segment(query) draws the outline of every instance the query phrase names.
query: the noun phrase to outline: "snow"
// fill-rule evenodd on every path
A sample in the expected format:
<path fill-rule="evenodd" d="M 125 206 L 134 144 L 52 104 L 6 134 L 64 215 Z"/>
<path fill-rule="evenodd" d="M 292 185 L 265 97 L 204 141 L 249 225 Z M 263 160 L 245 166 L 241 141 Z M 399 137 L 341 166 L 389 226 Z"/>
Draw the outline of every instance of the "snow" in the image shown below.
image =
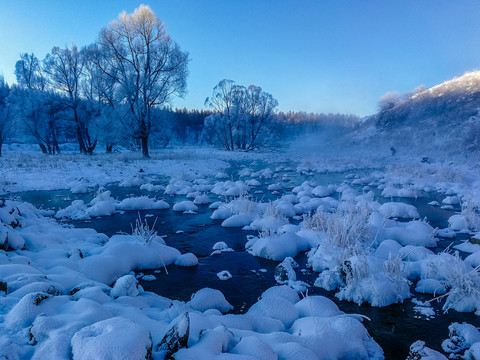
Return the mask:
<path fill-rule="evenodd" d="M 204 288 L 193 294 L 191 300 L 187 303 L 192 309 L 203 312 L 209 309 L 216 309 L 223 313 L 227 312 L 233 309 L 233 306 L 229 304 L 222 293 L 218 290 L 213 289 L 209 288 Z"/>
<path fill-rule="evenodd" d="M 155 281 L 157 278 L 153 275 L 145 275 L 140 278 L 144 281 Z"/>
<path fill-rule="evenodd" d="M 190 246 L 186 222 L 182 239 L 191 253 L 182 254 L 156 235 L 149 243 L 140 236 L 124 235 L 106 236 L 87 229 L 77 229 L 61 225 L 47 216 L 52 212 L 34 210 L 25 204 L 17 203 L 21 216 L 14 211 L 8 199 L 5 208 L 0 207 L 0 243 L 8 244 L 10 252 L 0 251 L 0 281 L 6 283 L 7 293 L 0 296 L 0 351 L 21 358 L 102 358 L 104 351 L 120 356 L 126 347 L 119 339 L 125 339 L 135 357 L 144 358 L 152 345 L 153 359 L 166 355 L 155 347 L 178 318 L 188 313 L 191 319 L 189 346 L 178 351 L 174 358 L 288 358 L 383 358 L 382 351 L 368 334 L 358 317 L 342 313 L 333 301 L 321 296 L 306 296 L 287 286 L 275 286 L 265 291 L 258 302 L 242 315 L 228 313 L 234 308 L 227 302 L 228 294 L 215 289 L 201 289 L 187 302 L 172 300 L 144 291 L 138 284 L 134 274 L 146 269 L 156 272 L 167 267 L 198 265 L 199 260 Z M 309 271 L 319 272 L 316 284 L 335 292 L 338 299 L 381 306 L 403 301 L 410 296 L 410 288 L 425 294 L 445 295 L 445 309 L 474 312 L 480 308 L 477 291 L 478 275 L 472 268 L 479 265 L 478 245 L 466 243 L 455 247 L 472 254 L 465 259 L 454 260 L 426 249 L 437 246 L 436 235 L 454 236 L 459 231 L 476 231 L 466 211 L 451 218 L 450 227 L 437 233 L 427 221 L 408 220 L 419 218 L 417 208 L 405 203 L 393 202 L 380 205 L 371 189 L 380 188 L 385 196 L 417 197 L 428 188 L 450 197 L 477 199 L 480 186 L 463 188 L 445 180 L 431 179 L 430 175 L 448 177 L 448 167 L 439 170 L 432 165 L 422 165 L 416 170 L 425 169 L 425 177 L 406 180 L 393 167 L 380 175 L 350 178 L 342 185 L 324 185 L 316 176 L 331 165 L 333 170 L 355 168 L 356 164 L 339 163 L 334 166 L 321 161 L 300 165 L 297 172 L 287 173 L 282 166 L 273 171 L 257 164 L 241 170 L 243 181 L 235 181 L 235 168 L 225 178 L 227 162 L 213 159 L 209 155 L 201 160 L 146 160 L 104 161 L 101 168 L 92 162 L 97 156 L 80 161 L 79 170 L 67 164 L 58 165 L 62 171 L 51 170 L 52 183 L 27 175 L 23 183 L 8 185 L 8 190 L 61 188 L 69 190 L 76 185 L 93 194 L 97 186 L 115 182 L 145 190 L 180 196 L 173 211 L 198 211 L 190 205 L 206 205 L 199 216 L 225 221 L 221 225 L 262 232 L 237 244 L 228 237 L 212 236 L 204 245 L 207 254 L 212 243 L 215 254 L 230 251 L 224 240 L 236 248 L 243 244 L 251 255 L 279 262 L 307 250 Z M 55 218 L 67 220 L 109 216 L 120 210 L 169 209 L 166 201 L 144 196 L 115 200 L 109 191 L 99 190 L 90 203 L 72 195 L 73 202 L 55 213 Z M 332 230 L 317 224 L 308 227 L 308 217 L 318 213 L 333 217 L 352 204 L 368 213 L 368 217 L 359 217 L 362 227 L 355 232 L 354 240 L 343 247 L 336 243 Z M 211 286 L 235 286 L 238 276 L 235 268 L 227 263 L 211 272 Z M 285 195 L 274 196 L 270 193 L 257 197 L 251 188 L 263 185 L 255 179 L 266 179 L 272 191 L 281 190 Z M 432 307 L 417 305 L 415 310 L 424 316 L 432 316 Z M 298 180 L 302 172 L 315 173 L 315 182 Z M 172 176 L 167 187 L 151 184 L 164 181 L 155 174 Z M 295 288 L 296 275 L 292 266 L 286 283 Z M 458 273 L 473 284 L 470 289 L 461 287 Z M 224 258 L 202 257 L 201 265 Z M 257 277 L 261 281 L 274 275 L 270 272 Z M 156 280 L 154 275 L 141 276 L 143 281 Z M 28 344 L 30 328 L 36 345 Z M 469 354 L 479 350 L 469 343 Z M 17 228 L 9 224 L 18 220 L 22 226 Z M 422 351 L 433 356 L 434 352 L 424 347 Z M 5 181 L 15 180 L 7 171 Z M 139 163 L 146 172 L 138 175 Z M 460 204 L 451 199 L 443 204 Z M 37 167 L 36 177 L 44 171 Z M 214 181 L 215 173 L 224 174 Z M 264 155 L 244 154 L 256 158 Z M 215 227 L 221 224 L 207 220 Z M 405 177 L 411 176 L 408 166 Z M 336 192 L 340 200 L 331 197 Z M 262 264 L 247 268 L 258 269 Z M 183 202 L 184 196 L 193 200 Z"/>
<path fill-rule="evenodd" d="M 216 274 L 219 279 L 223 281 L 228 280 L 232 278 L 232 275 L 226 270 L 222 270 L 224 271 L 221 271 Z"/>
<path fill-rule="evenodd" d="M 193 202 L 196 205 L 206 205 L 210 203 L 211 203 L 211 201 L 208 195 L 204 194 L 203 195 L 199 195 L 195 196 L 195 198 Z"/>
<path fill-rule="evenodd" d="M 113 298 L 117 298 L 121 296 L 135 296 L 139 295 L 138 284 L 137 279 L 132 275 L 126 275 L 121 277 L 116 281 L 114 286 L 110 294 Z"/>
<path fill-rule="evenodd" d="M 224 227 L 243 227 L 249 225 L 253 220 L 253 216 L 250 214 L 236 214 L 229 217 L 223 221 L 221 225 Z"/>
<path fill-rule="evenodd" d="M 394 226 L 390 227 L 386 227 L 383 231 L 381 236 L 386 239 L 391 239 L 396 241 L 402 245 L 408 245 L 430 247 L 434 247 L 438 244 L 434 237 L 435 231 L 433 227 L 427 223 L 422 221 L 411 221 L 404 223 L 398 223 Z"/>
<path fill-rule="evenodd" d="M 384 217 L 391 218 L 403 218 L 408 219 L 415 218 L 419 218 L 420 216 L 417 210 L 414 206 L 405 203 L 397 202 L 388 202 L 380 205 L 379 211 Z"/>
<path fill-rule="evenodd" d="M 117 205 L 117 209 L 124 210 L 141 210 L 162 209 L 167 209 L 170 207 L 168 203 L 163 200 L 158 200 L 144 196 L 136 197 L 127 198 L 123 200 Z"/>
<path fill-rule="evenodd" d="M 456 215 L 453 215 L 448 219 L 449 227 L 450 228 L 455 231 L 460 232 L 469 232 L 469 224 L 467 220 L 463 215 L 459 214 L 454 214 Z"/>
<path fill-rule="evenodd" d="M 293 233 L 286 233 L 279 235 L 275 235 L 260 237 L 255 237 L 249 240 L 245 245 L 247 252 L 255 256 L 267 259 L 280 261 L 288 257 L 294 257 L 301 251 L 306 251 L 308 248 L 308 242 L 303 238 Z"/>
<path fill-rule="evenodd" d="M 192 253 L 186 253 L 177 257 L 175 261 L 175 265 L 183 266 L 187 267 L 194 266 L 198 265 L 198 258 Z"/>
<path fill-rule="evenodd" d="M 139 359 L 146 358 L 147 354 L 152 346 L 149 331 L 141 326 L 129 320 L 122 317 L 115 317 L 97 322 L 80 330 L 73 336 L 71 341 L 73 357 L 80 360 L 111 359 Z"/>
<path fill-rule="evenodd" d="M 419 293 L 423 293 L 437 295 L 442 295 L 446 293 L 447 291 L 446 287 L 439 281 L 439 280 L 430 278 L 428 279 L 423 279 L 418 281 L 416 286 L 415 291 Z"/>
<path fill-rule="evenodd" d="M 480 333 L 479 329 L 472 325 L 467 323 L 452 323 L 449 327 L 449 339 L 442 342 L 442 349 L 447 353 L 452 354 L 452 358 L 454 355 L 461 354 L 465 350 L 470 348 L 474 344 L 480 342 Z"/>
<path fill-rule="evenodd" d="M 181 212 L 190 211 L 198 211 L 198 208 L 193 202 L 188 200 L 183 200 L 185 201 L 178 202 L 173 205 L 173 211 Z"/>

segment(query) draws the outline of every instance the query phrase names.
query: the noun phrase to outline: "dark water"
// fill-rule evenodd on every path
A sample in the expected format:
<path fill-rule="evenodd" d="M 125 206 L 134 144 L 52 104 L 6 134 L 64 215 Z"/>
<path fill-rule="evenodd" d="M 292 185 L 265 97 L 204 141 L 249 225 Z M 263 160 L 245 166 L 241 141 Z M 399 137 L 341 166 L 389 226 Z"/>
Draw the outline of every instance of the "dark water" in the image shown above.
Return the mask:
<path fill-rule="evenodd" d="M 88 221 L 75 221 L 71 223 L 77 227 L 91 227 L 110 236 L 120 232 L 131 233 L 133 225 L 139 215 L 143 220 L 146 215 L 150 225 L 157 218 L 155 229 L 159 235 L 165 236 L 166 243 L 184 253 L 192 252 L 199 258 L 199 265 L 194 267 L 167 266 L 168 274 L 163 269 L 143 271 L 144 274 L 154 274 L 157 279 L 152 282 L 139 281 L 144 289 L 169 298 L 188 301 L 193 293 L 205 287 L 209 287 L 220 290 L 234 307 L 233 313 L 243 313 L 257 301 L 262 292 L 275 284 L 273 273 L 278 262 L 253 257 L 244 251 L 246 236 L 254 233 L 235 228 L 225 228 L 220 226 L 221 222 L 209 219 L 212 211 L 205 205 L 199 207 L 198 215 L 186 214 L 166 210 L 128 211 L 101 218 L 95 218 Z M 334 293 L 312 286 L 307 293 L 311 295 L 323 295 L 335 301 L 341 310 L 350 313 L 359 313 L 371 318 L 364 323 L 369 332 L 384 350 L 386 359 L 406 359 L 411 344 L 417 340 L 424 340 L 430 348 L 441 350 L 441 342 L 448 337 L 448 326 L 453 322 L 466 322 L 480 327 L 478 316 L 451 311 L 445 315 L 441 309 L 443 303 L 433 303 L 436 317 L 428 319 L 415 313 L 413 309 L 414 305 L 409 298 L 402 304 L 396 304 L 382 308 L 375 308 L 368 305 L 358 305 L 336 299 Z M 417 207 L 421 217 L 427 217 L 432 226 L 444 228 L 448 225 L 448 218 L 455 212 L 430 206 L 428 202 L 435 200 L 441 202 L 442 195 L 431 193 L 426 197 L 416 199 L 406 198 L 388 198 L 376 197 L 379 202 L 396 201 L 407 202 Z M 38 191 L 14 194 L 25 201 L 31 202 L 38 207 L 59 209 L 67 206 L 75 199 L 82 199 L 87 203 L 94 197 L 90 194 L 82 195 L 73 195 L 66 191 Z M 315 180 L 319 185 L 340 184 L 348 174 L 318 174 L 301 176 L 295 172 L 288 170 L 282 172 L 292 180 L 284 182 L 284 193 L 290 193 L 289 188 L 299 185 L 305 180 Z M 297 271 L 297 278 L 312 285 L 318 275 L 306 269 L 307 258 L 305 254 L 299 254 L 295 259 L 301 267 Z M 114 184 L 107 187 L 115 198 L 122 199 L 132 195 L 136 196 L 143 195 L 155 196 L 155 194 L 133 188 L 120 188 Z M 260 180 L 266 183 L 263 187 L 252 189 L 252 196 L 267 201 L 274 198 L 266 188 L 269 183 L 277 183 L 280 179 Z M 223 241 L 236 251 L 217 255 L 211 255 L 213 245 L 219 241 Z M 453 242 L 458 243 L 462 238 L 456 239 L 441 239 L 437 251 L 441 251 Z M 228 281 L 220 281 L 216 274 L 223 270 L 227 270 L 234 276 Z M 245 164 L 238 163 L 226 172 L 235 180 L 235 175 Z M 163 193 L 157 193 L 158 197 L 164 197 L 169 204 L 186 199 L 183 197 L 163 196 Z M 412 296 L 422 300 L 430 300 L 430 296 L 416 294 L 412 289 Z M 213 202 L 218 199 L 212 194 L 208 194 Z M 156 183 L 168 184 L 168 179 Z M 256 195 L 254 191 L 263 191 Z"/>

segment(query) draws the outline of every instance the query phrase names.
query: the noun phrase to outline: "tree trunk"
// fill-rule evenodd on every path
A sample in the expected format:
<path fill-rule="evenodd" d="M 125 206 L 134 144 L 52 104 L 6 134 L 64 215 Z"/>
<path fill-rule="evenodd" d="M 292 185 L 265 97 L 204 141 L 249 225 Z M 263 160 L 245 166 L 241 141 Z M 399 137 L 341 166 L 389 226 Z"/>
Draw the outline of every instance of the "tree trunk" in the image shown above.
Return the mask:
<path fill-rule="evenodd" d="M 149 136 L 145 135 L 141 137 L 142 152 L 145 158 L 150 158 L 148 147 L 148 137 Z"/>
<path fill-rule="evenodd" d="M 107 144 L 106 147 L 106 153 L 111 153 L 113 149 L 113 144 Z"/>
<path fill-rule="evenodd" d="M 73 108 L 74 114 L 74 118 L 76 125 L 76 129 L 77 141 L 78 139 L 80 153 L 84 154 L 87 153 L 87 148 L 86 150 L 85 143 L 83 137 L 80 123 L 78 117 L 77 109 L 75 108 Z"/>
<path fill-rule="evenodd" d="M 89 144 L 86 150 L 88 151 L 86 152 L 90 155 L 92 154 L 96 146 L 97 142 L 97 141 L 96 139 L 93 143 L 89 143 Z"/>
<path fill-rule="evenodd" d="M 52 121 L 50 122 L 49 123 L 49 127 L 50 135 L 52 139 L 52 153 L 55 154 L 55 153 L 59 154 L 60 152 L 60 150 L 54 127 L 54 123 Z"/>
<path fill-rule="evenodd" d="M 45 145 L 41 143 L 38 143 L 39 147 L 40 147 L 43 154 L 46 154 L 48 151 Z"/>
<path fill-rule="evenodd" d="M 55 137 L 57 136 L 54 136 L 53 141 L 53 152 L 59 154 L 60 152 L 60 150 L 57 138 Z"/>

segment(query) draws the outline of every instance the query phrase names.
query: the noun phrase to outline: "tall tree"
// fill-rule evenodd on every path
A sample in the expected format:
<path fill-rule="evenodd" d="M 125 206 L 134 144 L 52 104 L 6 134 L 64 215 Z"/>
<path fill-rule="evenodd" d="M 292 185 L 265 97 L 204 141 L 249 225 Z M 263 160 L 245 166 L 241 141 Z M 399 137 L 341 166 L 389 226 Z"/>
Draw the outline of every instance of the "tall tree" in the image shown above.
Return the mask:
<path fill-rule="evenodd" d="M 16 62 L 15 70 L 18 86 L 24 90 L 17 100 L 21 103 L 20 110 L 26 130 L 36 141 L 43 153 L 54 153 L 60 151 L 57 139 L 56 118 L 51 111 L 54 107 L 55 97 L 45 91 L 46 87 L 46 81 L 41 64 L 37 57 L 33 54 L 27 54 L 25 53 L 20 55 L 20 60 Z"/>
<path fill-rule="evenodd" d="M 216 112 L 205 119 L 205 132 L 204 137 L 209 137 L 208 132 L 213 132 L 215 136 L 222 146 L 227 150 L 240 150 L 249 151 L 261 147 L 267 146 L 272 140 L 273 134 L 273 130 L 277 123 L 275 115 L 275 109 L 278 104 L 277 100 L 257 86 L 251 85 L 247 88 L 240 85 L 236 85 L 234 81 L 224 79 L 215 86 L 212 96 L 206 99 L 205 104 Z"/>
<path fill-rule="evenodd" d="M 235 150 L 235 131 L 236 125 L 239 121 L 240 111 L 239 111 L 241 100 L 239 97 L 243 96 L 244 91 L 244 87 L 235 84 L 234 80 L 223 79 L 214 87 L 212 95 L 205 100 L 205 105 L 210 107 L 216 113 L 209 116 L 206 125 L 214 131 L 218 140 L 226 150 Z"/>
<path fill-rule="evenodd" d="M 54 47 L 44 60 L 44 70 L 47 76 L 48 84 L 57 91 L 64 94 L 63 98 L 66 106 L 70 108 L 73 113 L 73 118 L 75 123 L 77 140 L 79 144 L 80 153 L 87 153 L 91 154 L 96 146 L 96 142 L 89 142 L 85 140 L 88 133 L 88 128 L 79 116 L 79 108 L 81 97 L 81 92 L 80 85 L 84 70 L 84 63 L 82 54 L 74 44 L 71 48 L 60 49 L 59 47 Z"/>
<path fill-rule="evenodd" d="M 103 69 L 118 81 L 123 97 L 128 104 L 134 120 L 134 136 L 141 141 L 142 151 L 145 157 L 149 157 L 148 142 L 154 120 L 156 119 L 151 109 L 165 105 L 173 95 L 183 96 L 186 90 L 188 54 L 181 51 L 179 46 L 166 34 L 164 24 L 153 12 L 148 6 L 142 5 L 131 14 L 121 13 L 119 18 L 101 31 L 98 42 L 101 53 L 109 60 L 110 68 Z"/>

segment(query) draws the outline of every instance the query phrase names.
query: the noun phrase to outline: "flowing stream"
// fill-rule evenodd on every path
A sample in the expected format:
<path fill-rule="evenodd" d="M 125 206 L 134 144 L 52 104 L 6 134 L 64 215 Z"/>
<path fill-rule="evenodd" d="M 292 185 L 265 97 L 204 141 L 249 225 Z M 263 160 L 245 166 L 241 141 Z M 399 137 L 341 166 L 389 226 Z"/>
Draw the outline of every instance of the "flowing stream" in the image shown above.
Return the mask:
<path fill-rule="evenodd" d="M 210 220 L 212 210 L 206 205 L 200 205 L 197 214 L 183 214 L 171 210 L 125 211 L 106 217 L 96 218 L 86 221 L 73 221 L 69 223 L 76 227 L 88 227 L 111 236 L 120 232 L 129 233 L 139 216 L 151 225 L 156 219 L 155 230 L 165 238 L 166 244 L 179 250 L 183 253 L 192 252 L 199 258 L 199 265 L 194 267 L 168 266 L 168 275 L 163 268 L 142 273 L 155 275 L 156 281 L 139 281 L 144 289 L 172 299 L 188 301 L 193 293 L 205 287 L 219 289 L 234 307 L 235 314 L 245 312 L 267 288 L 275 285 L 274 272 L 278 262 L 257 258 L 245 252 L 246 236 L 257 233 L 236 228 L 223 228 L 220 220 Z M 307 256 L 302 253 L 294 258 L 300 266 L 297 270 L 297 278 L 311 285 L 308 291 L 309 295 L 317 294 L 325 296 L 336 302 L 340 309 L 346 312 L 366 315 L 371 320 L 364 323 L 370 334 L 384 350 L 386 359 L 406 359 L 410 345 L 417 340 L 424 340 L 429 347 L 441 351 L 441 342 L 448 337 L 448 326 L 453 322 L 466 322 L 480 327 L 480 322 L 475 314 L 452 311 L 445 313 L 441 309 L 443 302 L 432 301 L 436 316 L 428 318 L 415 312 L 411 299 L 406 299 L 403 303 L 380 308 L 340 301 L 334 297 L 334 293 L 312 286 L 318 274 L 307 268 Z M 275 197 L 265 188 L 270 183 L 276 183 L 275 179 L 263 181 L 267 183 L 251 192 L 252 196 L 258 200 L 271 201 L 284 193 L 290 193 L 292 187 L 300 184 L 306 180 L 315 180 L 318 185 L 340 184 L 354 172 L 326 174 L 302 175 L 286 169 L 291 185 Z M 67 190 L 53 191 L 35 191 L 13 194 L 12 196 L 31 203 L 38 207 L 59 209 L 68 206 L 74 199 L 80 199 L 88 203 L 94 196 L 90 194 L 73 195 Z M 448 218 L 455 212 L 428 205 L 431 200 L 441 201 L 442 196 L 433 192 L 417 199 L 407 198 L 386 199 L 379 196 L 375 189 L 378 202 L 395 201 L 406 202 L 416 206 L 422 218 L 426 217 L 433 227 L 446 227 Z M 124 188 L 114 184 L 107 187 L 115 198 L 122 199 L 129 196 L 156 195 L 136 188 Z M 222 240 L 235 251 L 211 256 L 213 244 Z M 436 252 L 442 251 L 453 242 L 457 243 L 465 238 L 458 237 L 453 239 L 440 239 Z M 181 196 L 165 196 L 161 192 L 156 194 L 171 204 L 186 199 Z M 227 281 L 220 281 L 215 274 L 227 269 L 234 277 Z M 236 180 L 235 175 L 245 164 L 235 163 L 228 171 L 229 175 Z M 412 288 L 412 298 L 429 301 L 433 296 L 415 293 Z M 169 179 L 163 179 L 159 184 L 167 185 Z M 359 175 L 364 176 L 369 171 L 362 171 Z"/>

